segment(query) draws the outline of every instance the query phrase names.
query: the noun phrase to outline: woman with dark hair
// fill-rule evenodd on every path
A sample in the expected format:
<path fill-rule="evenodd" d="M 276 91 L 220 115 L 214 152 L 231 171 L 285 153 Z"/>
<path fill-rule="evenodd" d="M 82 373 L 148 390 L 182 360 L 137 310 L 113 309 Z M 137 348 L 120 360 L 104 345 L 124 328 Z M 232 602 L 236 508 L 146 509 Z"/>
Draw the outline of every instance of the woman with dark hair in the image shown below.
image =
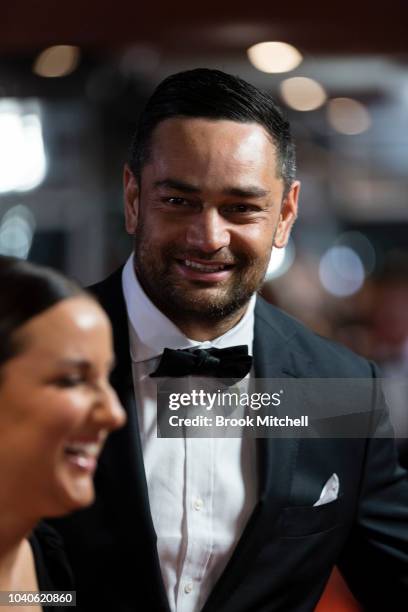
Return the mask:
<path fill-rule="evenodd" d="M 113 360 L 110 324 L 104 312 L 92 297 L 57 272 L 20 260 L 0 256 L 0 574 L 0 591 L 24 591 L 69 590 L 71 585 L 69 572 L 57 534 L 44 524 L 38 524 L 42 517 L 54 517 L 88 506 L 94 499 L 93 477 L 98 457 L 107 434 L 124 423 L 125 415 L 108 380 Z M 45 606 L 46 611 L 54 608 Z"/>

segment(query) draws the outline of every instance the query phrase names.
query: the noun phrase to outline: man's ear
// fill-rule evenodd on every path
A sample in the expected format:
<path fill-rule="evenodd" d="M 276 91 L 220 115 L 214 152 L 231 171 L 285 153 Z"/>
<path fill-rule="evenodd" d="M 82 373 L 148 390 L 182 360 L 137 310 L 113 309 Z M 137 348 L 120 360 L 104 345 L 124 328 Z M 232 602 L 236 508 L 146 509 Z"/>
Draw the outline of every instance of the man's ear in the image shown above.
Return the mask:
<path fill-rule="evenodd" d="M 294 181 L 291 186 L 288 192 L 285 196 L 282 203 L 279 220 L 274 239 L 274 247 L 281 248 L 287 245 L 291 229 L 297 217 L 298 207 L 298 201 L 300 189 L 300 181 Z"/>
<path fill-rule="evenodd" d="M 139 186 L 137 180 L 127 164 L 124 167 L 123 177 L 124 195 L 125 223 L 127 234 L 134 235 L 136 231 L 138 221 L 139 205 Z"/>

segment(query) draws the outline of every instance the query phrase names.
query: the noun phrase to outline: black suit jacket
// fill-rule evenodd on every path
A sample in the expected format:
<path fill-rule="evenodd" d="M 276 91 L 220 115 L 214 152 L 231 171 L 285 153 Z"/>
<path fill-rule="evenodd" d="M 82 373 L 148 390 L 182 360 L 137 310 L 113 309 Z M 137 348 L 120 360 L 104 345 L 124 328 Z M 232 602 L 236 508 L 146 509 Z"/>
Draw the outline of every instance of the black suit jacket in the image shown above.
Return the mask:
<path fill-rule="evenodd" d="M 275 439 L 258 439 L 259 501 L 229 562 L 204 607 L 202 612 L 270 612 L 279 610 L 302 612 L 314 610 L 334 564 L 338 565 L 354 593 L 368 610 L 406 610 L 408 606 L 408 484 L 406 474 L 397 464 L 395 448 L 390 439 Z M 111 435 L 101 456 L 96 476 L 96 501 L 93 507 L 53 522 L 63 536 L 76 579 L 79 609 L 118 612 L 169 612 L 161 575 L 139 437 L 129 354 L 128 325 L 119 271 L 92 289 L 110 316 L 114 331 L 117 364 L 112 376 L 112 382 L 128 415 L 127 426 Z M 342 347 L 317 336 L 296 321 L 258 298 L 255 311 L 254 360 L 256 376 L 260 378 L 304 377 L 319 378 L 333 377 L 352 378 L 376 376 L 375 367 Z M 314 507 L 324 483 L 334 471 L 340 478 L 340 497 L 332 503 Z M 381 405 L 377 405 L 376 429 L 386 431 L 389 425 Z"/>

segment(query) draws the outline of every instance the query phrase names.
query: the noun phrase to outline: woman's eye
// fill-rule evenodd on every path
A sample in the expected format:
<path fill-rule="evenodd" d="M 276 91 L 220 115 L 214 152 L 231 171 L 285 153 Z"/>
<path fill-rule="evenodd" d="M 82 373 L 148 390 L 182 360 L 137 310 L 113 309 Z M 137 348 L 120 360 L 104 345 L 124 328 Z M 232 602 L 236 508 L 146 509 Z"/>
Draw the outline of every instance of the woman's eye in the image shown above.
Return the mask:
<path fill-rule="evenodd" d="M 63 376 L 58 378 L 55 382 L 56 386 L 63 388 L 66 388 L 73 387 L 82 383 L 83 382 L 83 378 L 79 376 Z"/>

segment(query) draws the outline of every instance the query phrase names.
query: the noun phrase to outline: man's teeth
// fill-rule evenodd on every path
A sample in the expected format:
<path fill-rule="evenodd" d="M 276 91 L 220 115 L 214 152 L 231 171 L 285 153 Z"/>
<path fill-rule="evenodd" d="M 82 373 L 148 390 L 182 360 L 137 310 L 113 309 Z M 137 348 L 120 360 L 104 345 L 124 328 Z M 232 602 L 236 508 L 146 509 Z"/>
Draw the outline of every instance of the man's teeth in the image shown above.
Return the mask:
<path fill-rule="evenodd" d="M 96 443 L 73 443 L 65 447 L 65 451 L 69 454 L 80 455 L 84 455 L 92 457 L 97 457 L 99 453 L 100 446 Z"/>
<path fill-rule="evenodd" d="M 223 264 L 217 264 L 213 265 L 209 264 L 203 264 L 193 261 L 187 259 L 183 261 L 185 266 L 204 272 L 215 272 L 220 271 L 225 269 L 225 265 Z"/>

